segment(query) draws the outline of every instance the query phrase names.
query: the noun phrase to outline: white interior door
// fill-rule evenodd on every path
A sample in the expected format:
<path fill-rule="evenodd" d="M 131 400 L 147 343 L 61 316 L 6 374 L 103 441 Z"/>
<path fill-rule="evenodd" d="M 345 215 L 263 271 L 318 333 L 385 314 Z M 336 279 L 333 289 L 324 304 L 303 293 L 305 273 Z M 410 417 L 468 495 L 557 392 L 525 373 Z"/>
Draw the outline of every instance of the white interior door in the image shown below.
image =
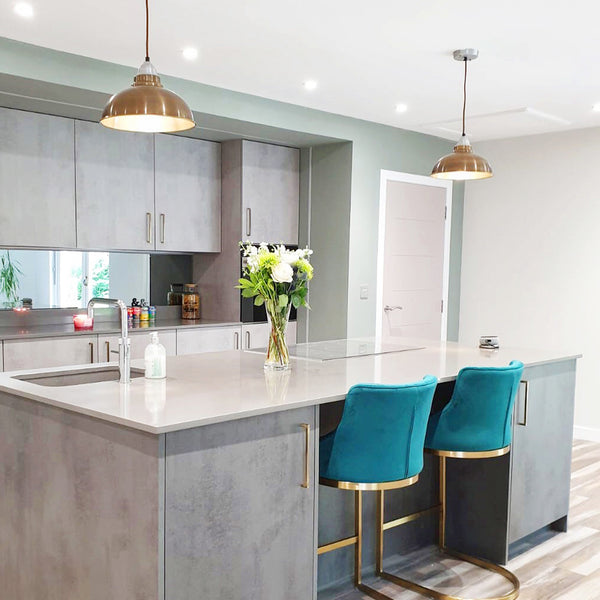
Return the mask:
<path fill-rule="evenodd" d="M 451 183 L 444 181 L 442 186 L 426 177 L 405 176 L 408 181 L 382 177 L 382 201 L 384 205 L 381 210 L 378 297 L 377 332 L 384 341 L 400 337 L 415 337 L 427 339 L 446 339 L 446 319 L 449 237 L 449 225 L 446 221 L 447 206 L 451 198 Z"/>

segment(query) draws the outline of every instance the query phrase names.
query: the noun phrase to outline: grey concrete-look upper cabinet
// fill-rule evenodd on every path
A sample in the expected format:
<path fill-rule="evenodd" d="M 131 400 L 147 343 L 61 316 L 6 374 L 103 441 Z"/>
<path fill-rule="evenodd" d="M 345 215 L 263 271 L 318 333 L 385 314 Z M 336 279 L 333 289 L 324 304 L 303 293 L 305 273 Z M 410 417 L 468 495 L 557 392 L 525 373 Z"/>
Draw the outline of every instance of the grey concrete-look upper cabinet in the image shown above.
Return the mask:
<path fill-rule="evenodd" d="M 294 245 L 298 244 L 299 182 L 299 160 L 300 154 L 298 149 L 255 142 L 244 141 L 242 145 L 242 196 L 243 224 L 242 239 L 257 243 L 264 242 L 277 243 L 281 242 Z"/>
<path fill-rule="evenodd" d="M 83 249 L 150 250 L 154 248 L 154 138 L 151 134 L 122 132 L 108 129 L 96 123 L 76 121 L 75 128 L 77 220 L 77 247 Z"/>
<path fill-rule="evenodd" d="M 76 243 L 75 212 L 74 134 L 73 120 L 23 111 L 0 108 L 0 246 L 10 246 L 74 248 Z"/>
<path fill-rule="evenodd" d="M 155 135 L 156 250 L 188 252 L 221 252 L 221 146 L 217 143 L 170 135 Z"/>

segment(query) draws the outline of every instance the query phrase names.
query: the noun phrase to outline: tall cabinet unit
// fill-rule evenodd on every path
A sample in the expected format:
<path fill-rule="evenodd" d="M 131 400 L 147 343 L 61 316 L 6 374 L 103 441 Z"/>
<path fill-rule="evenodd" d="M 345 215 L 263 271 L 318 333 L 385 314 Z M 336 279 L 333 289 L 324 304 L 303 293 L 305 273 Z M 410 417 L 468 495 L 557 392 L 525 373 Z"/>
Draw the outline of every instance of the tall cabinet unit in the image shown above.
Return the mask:
<path fill-rule="evenodd" d="M 241 265 L 239 242 L 248 240 L 254 243 L 283 243 L 297 246 L 300 196 L 299 161 L 300 153 L 299 149 L 242 140 L 233 140 L 221 143 L 222 171 L 222 250 L 217 256 L 195 255 L 194 260 L 194 281 L 200 285 L 203 318 L 225 321 L 237 321 L 240 317 L 240 292 L 231 285 L 240 277 Z"/>
<path fill-rule="evenodd" d="M 299 167 L 300 153 L 298 149 L 250 141 L 242 141 L 242 185 L 243 239 L 256 243 L 266 242 L 298 245 L 299 177 Z"/>
<path fill-rule="evenodd" d="M 83 249 L 139 250 L 146 251 L 154 249 L 155 231 L 154 206 L 154 139 L 151 134 L 123 132 L 108 129 L 96 123 L 75 121 L 75 149 L 77 208 L 77 247 Z"/>
<path fill-rule="evenodd" d="M 156 250 L 187 252 L 219 252 L 221 248 L 221 153 L 220 144 L 206 141 L 171 135 L 155 135 L 155 185 L 156 243 Z"/>
<path fill-rule="evenodd" d="M 74 248 L 76 244 L 74 151 L 74 121 L 69 119 L 22 111 L 0 108 L 0 246 Z"/>

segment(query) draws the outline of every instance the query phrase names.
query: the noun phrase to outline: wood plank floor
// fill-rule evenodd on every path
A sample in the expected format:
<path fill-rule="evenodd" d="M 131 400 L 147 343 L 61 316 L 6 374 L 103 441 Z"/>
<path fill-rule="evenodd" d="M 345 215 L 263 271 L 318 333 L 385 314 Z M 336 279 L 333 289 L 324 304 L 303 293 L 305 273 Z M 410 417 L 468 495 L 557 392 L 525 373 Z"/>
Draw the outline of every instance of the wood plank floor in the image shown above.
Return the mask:
<path fill-rule="evenodd" d="M 521 584 L 520 599 L 525 600 L 600 600 L 600 444 L 586 441 L 574 441 L 571 486 L 571 501 L 568 533 L 554 533 L 540 544 L 524 552 L 509 562 L 508 568 L 519 577 Z M 447 594 L 459 595 L 465 598 L 488 598 L 507 592 L 509 587 L 503 578 L 450 559 L 441 560 L 435 548 L 426 548 L 410 556 L 402 565 L 402 574 Z M 365 583 L 398 600 L 422 600 L 422 596 L 387 584 L 380 580 L 365 579 Z M 345 590 L 330 590 L 319 594 L 319 600 L 369 600 L 363 593 Z"/>

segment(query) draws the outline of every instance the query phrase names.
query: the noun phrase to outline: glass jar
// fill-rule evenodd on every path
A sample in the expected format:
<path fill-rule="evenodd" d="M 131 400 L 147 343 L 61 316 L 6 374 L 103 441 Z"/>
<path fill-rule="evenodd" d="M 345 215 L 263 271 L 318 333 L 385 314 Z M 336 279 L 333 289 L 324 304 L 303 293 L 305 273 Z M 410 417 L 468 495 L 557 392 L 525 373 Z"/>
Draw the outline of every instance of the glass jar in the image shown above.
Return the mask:
<path fill-rule="evenodd" d="M 167 304 L 171 306 L 180 305 L 182 304 L 182 297 L 184 289 L 184 285 L 180 283 L 171 283 L 170 286 L 170 290 L 167 295 Z"/>
<path fill-rule="evenodd" d="M 197 285 L 195 284 L 185 284 L 184 287 L 182 299 L 182 319 L 200 319 L 200 300 Z"/>

